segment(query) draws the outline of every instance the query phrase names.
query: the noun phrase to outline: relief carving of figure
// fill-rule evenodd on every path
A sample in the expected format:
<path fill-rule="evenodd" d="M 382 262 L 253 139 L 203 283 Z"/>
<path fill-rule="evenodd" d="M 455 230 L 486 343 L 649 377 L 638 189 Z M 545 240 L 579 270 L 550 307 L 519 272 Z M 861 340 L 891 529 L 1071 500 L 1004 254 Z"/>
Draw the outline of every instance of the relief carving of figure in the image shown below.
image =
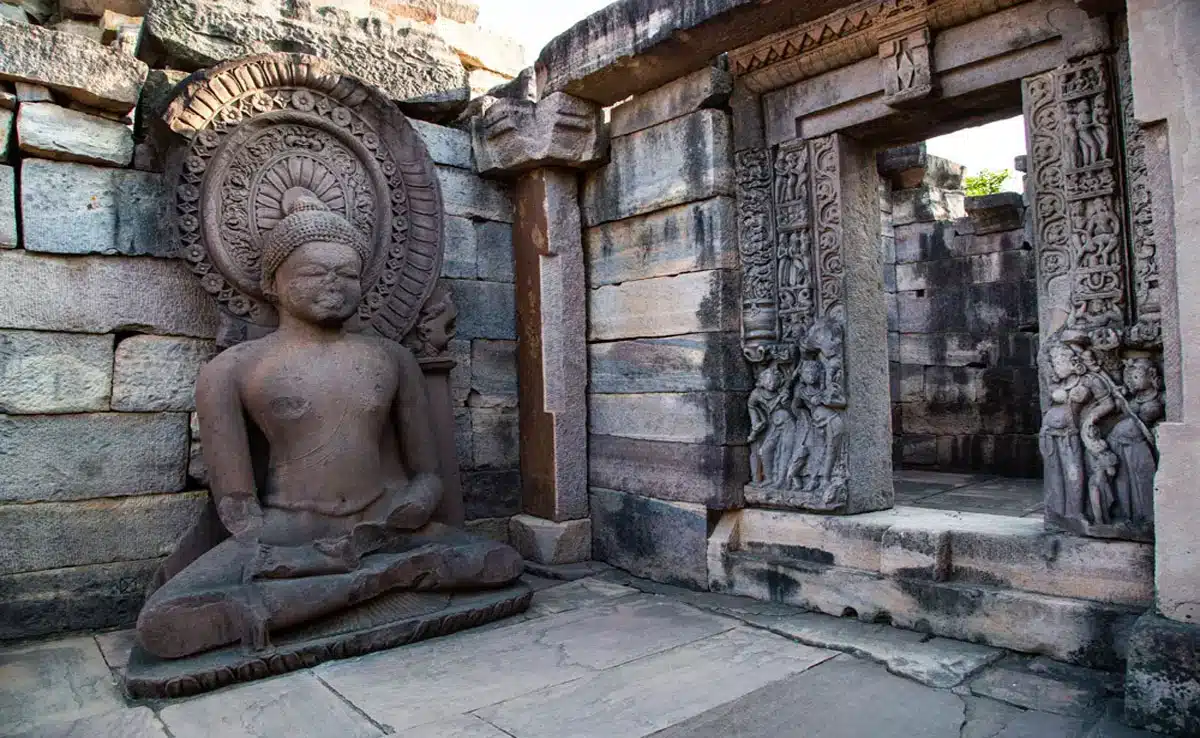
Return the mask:
<path fill-rule="evenodd" d="M 1087 98 L 1071 103 L 1066 103 L 1068 110 L 1064 118 L 1064 126 L 1068 136 L 1068 140 L 1073 142 L 1072 156 L 1074 167 L 1081 168 L 1091 166 L 1102 161 L 1104 157 L 1095 133 L 1095 122 L 1091 103 Z"/>
<path fill-rule="evenodd" d="M 753 458 L 753 482 L 772 486 L 786 477 L 794 446 L 795 422 L 790 405 L 791 398 L 790 379 L 778 366 L 771 364 L 762 369 L 759 374 L 756 388 L 751 392 L 748 403 L 751 420 L 750 441 Z"/>
<path fill-rule="evenodd" d="M 1157 367 L 1150 358 L 1138 357 L 1125 360 L 1123 379 L 1129 410 L 1111 431 L 1108 441 L 1119 462 L 1115 483 L 1117 512 L 1116 517 L 1140 523 L 1153 523 L 1154 480 L 1158 464 L 1153 429 L 1165 416 Z"/>
<path fill-rule="evenodd" d="M 1103 335 L 1113 331 L 1099 331 L 1095 340 L 1068 330 L 1053 339 L 1045 354 L 1051 375 L 1051 407 L 1044 416 L 1040 444 L 1044 460 L 1047 521 L 1083 534 L 1118 536 L 1143 529 L 1153 520 L 1153 480 L 1158 466 L 1152 427 L 1163 418 L 1163 408 L 1156 364 L 1147 357 L 1130 358 L 1124 361 L 1123 386 L 1115 384 L 1113 366 L 1121 366 L 1106 355 L 1116 353 L 1117 344 Z"/>
<path fill-rule="evenodd" d="M 279 312 L 279 328 L 265 337 L 230 348 L 202 369 L 195 394 L 217 520 L 198 526 L 163 565 L 137 623 L 137 639 L 146 652 L 172 660 L 239 642 L 254 652 L 269 648 L 272 633 L 321 618 L 396 589 L 428 591 L 499 587 L 517 579 L 523 569 L 519 555 L 509 547 L 473 537 L 430 521 L 443 495 L 421 370 L 411 351 L 388 339 L 346 330 L 363 297 L 362 271 L 370 252 L 360 231 L 309 191 L 296 187 L 283 194 L 283 218 L 264 238 L 261 263 L 263 292 Z"/>

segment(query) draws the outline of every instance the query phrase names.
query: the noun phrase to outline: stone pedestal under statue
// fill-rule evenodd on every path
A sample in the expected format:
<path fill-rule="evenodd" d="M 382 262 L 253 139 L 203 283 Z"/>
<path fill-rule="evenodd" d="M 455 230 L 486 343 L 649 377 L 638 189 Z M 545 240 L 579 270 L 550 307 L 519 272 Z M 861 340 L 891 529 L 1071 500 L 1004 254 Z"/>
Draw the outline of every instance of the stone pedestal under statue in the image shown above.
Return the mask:
<path fill-rule="evenodd" d="M 436 284 L 443 250 L 442 203 L 435 171 L 420 139 L 395 107 L 375 91 L 309 57 L 281 54 L 230 62 L 194 78 L 168 110 L 167 123 L 188 141 L 176 168 L 175 221 L 180 250 L 225 311 L 224 351 L 202 369 L 195 392 L 213 503 L 161 567 L 137 623 L 137 643 L 129 663 L 125 686 L 134 697 L 176 697 L 460 630 L 525 610 L 531 591 L 518 581 L 524 565 L 515 549 L 462 531 L 453 443 L 446 443 L 444 364 L 457 310 Z"/>

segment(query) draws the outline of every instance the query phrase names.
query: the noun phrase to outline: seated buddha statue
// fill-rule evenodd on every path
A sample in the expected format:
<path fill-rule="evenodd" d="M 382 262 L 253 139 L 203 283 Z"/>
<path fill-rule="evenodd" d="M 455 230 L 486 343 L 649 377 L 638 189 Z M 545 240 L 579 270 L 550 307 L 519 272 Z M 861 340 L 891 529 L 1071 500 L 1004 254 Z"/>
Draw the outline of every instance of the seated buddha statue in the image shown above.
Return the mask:
<path fill-rule="evenodd" d="M 346 330 L 362 297 L 361 275 L 370 253 L 359 231 L 306 190 L 295 187 L 284 194 L 283 219 L 265 236 L 261 258 L 263 292 L 279 311 L 279 328 L 267 336 L 229 348 L 201 370 L 196 389 L 196 402 L 215 511 L 188 536 L 164 566 L 137 622 L 137 640 L 146 651 L 161 658 L 178 658 L 237 643 L 254 650 L 268 649 L 272 632 L 309 622 L 394 590 L 469 590 L 504 587 L 522 574 L 522 560 L 512 548 L 431 521 L 442 494 L 422 372 L 411 351 L 390 340 Z"/>

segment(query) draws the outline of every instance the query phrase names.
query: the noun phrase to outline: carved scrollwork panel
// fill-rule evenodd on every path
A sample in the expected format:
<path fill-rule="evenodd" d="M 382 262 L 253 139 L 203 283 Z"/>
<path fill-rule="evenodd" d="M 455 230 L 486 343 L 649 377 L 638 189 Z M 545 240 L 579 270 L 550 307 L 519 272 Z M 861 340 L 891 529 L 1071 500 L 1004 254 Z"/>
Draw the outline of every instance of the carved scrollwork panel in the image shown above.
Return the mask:
<path fill-rule="evenodd" d="M 322 60 L 298 54 L 270 54 L 228 62 L 192 77 L 164 116 L 169 127 L 186 139 L 186 147 L 174 172 L 174 231 L 178 249 L 225 312 L 242 322 L 268 330 L 278 319 L 260 284 L 262 239 L 283 216 L 284 193 L 296 188 L 310 192 L 359 231 L 370 246 L 371 258 L 363 267 L 364 297 L 359 316 L 365 328 L 399 341 L 412 329 L 437 283 L 443 251 L 442 200 L 434 166 L 420 138 L 395 106 L 381 94 Z"/>
<path fill-rule="evenodd" d="M 750 503 L 836 513 L 847 504 L 844 356 L 845 326 L 840 191 L 837 143 L 833 137 L 811 141 L 799 140 L 778 145 L 769 157 L 762 150 L 742 164 L 747 174 L 739 179 L 739 199 L 743 193 L 743 183 L 754 182 L 756 189 L 771 198 L 762 212 L 774 212 L 775 248 L 770 261 L 762 256 L 762 240 L 753 254 L 742 253 L 747 296 L 759 298 L 774 309 L 778 329 L 769 336 L 744 331 L 744 348 L 757 380 L 748 402 L 751 425 L 752 480 L 746 496 Z M 754 274 L 759 263 L 776 266 L 773 271 Z M 745 164 L 773 162 L 773 170 Z M 739 202 L 758 202 L 749 196 Z"/>
<path fill-rule="evenodd" d="M 1159 348 L 1142 323 L 1141 295 L 1149 295 L 1150 283 L 1138 288 L 1138 270 L 1155 271 L 1153 242 L 1139 247 L 1136 210 L 1127 224 L 1124 194 L 1137 192 L 1137 185 L 1126 181 L 1121 165 L 1123 159 L 1130 163 L 1129 177 L 1144 177 L 1135 156 L 1122 155 L 1107 58 L 1094 55 L 1024 81 L 1026 116 L 1031 148 L 1032 184 L 1038 242 L 1040 300 L 1065 279 L 1069 285 L 1069 312 L 1060 324 L 1044 326 L 1040 364 L 1048 394 L 1040 441 L 1045 470 L 1046 516 L 1048 525 L 1091 536 L 1149 540 L 1153 534 L 1153 481 L 1158 466 L 1155 427 L 1164 418 Z M 1131 325 L 1131 308 L 1139 321 Z M 1135 302 L 1128 299 L 1132 283 Z"/>

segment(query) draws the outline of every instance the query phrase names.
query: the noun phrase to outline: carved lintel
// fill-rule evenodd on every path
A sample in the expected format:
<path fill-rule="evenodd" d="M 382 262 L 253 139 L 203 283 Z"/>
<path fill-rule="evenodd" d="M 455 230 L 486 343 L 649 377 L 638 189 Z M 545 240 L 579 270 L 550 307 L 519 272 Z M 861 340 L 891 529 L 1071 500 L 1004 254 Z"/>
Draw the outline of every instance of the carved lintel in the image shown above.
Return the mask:
<path fill-rule="evenodd" d="M 484 114 L 472 120 L 471 127 L 474 152 L 478 171 L 485 175 L 510 175 L 542 167 L 587 168 L 603 164 L 608 154 L 608 136 L 602 121 L 601 107 L 563 93 L 554 93 L 537 102 L 521 99 L 504 99 L 495 101 Z"/>
<path fill-rule="evenodd" d="M 934 89 L 930 52 L 931 32 L 927 24 L 914 29 L 905 27 L 900 32 L 890 33 L 880 41 L 879 55 L 884 84 L 884 103 L 895 108 L 930 96 Z"/>
<path fill-rule="evenodd" d="M 920 27 L 927 27 L 934 31 L 959 25 L 1018 4 L 1027 0 L 957 0 L 937 2 L 926 0 L 862 0 L 821 18 L 768 36 L 729 52 L 730 68 L 741 85 L 752 92 L 766 92 L 878 55 L 883 42 L 904 36 Z"/>

